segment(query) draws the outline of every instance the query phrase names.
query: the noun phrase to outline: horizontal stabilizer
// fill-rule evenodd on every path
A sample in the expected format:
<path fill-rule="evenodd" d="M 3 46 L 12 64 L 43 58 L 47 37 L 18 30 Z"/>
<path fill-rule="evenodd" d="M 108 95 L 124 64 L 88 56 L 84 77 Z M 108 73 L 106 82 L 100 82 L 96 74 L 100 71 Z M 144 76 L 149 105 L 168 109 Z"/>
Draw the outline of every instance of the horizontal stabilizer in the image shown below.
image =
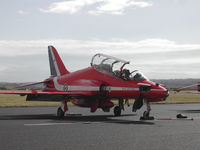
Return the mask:
<path fill-rule="evenodd" d="M 40 84 L 49 83 L 51 81 L 49 80 L 44 80 L 46 81 L 36 82 L 28 84 L 26 84 L 19 86 L 15 87 L 15 88 L 19 89 L 17 88 L 22 88 L 26 87 Z"/>

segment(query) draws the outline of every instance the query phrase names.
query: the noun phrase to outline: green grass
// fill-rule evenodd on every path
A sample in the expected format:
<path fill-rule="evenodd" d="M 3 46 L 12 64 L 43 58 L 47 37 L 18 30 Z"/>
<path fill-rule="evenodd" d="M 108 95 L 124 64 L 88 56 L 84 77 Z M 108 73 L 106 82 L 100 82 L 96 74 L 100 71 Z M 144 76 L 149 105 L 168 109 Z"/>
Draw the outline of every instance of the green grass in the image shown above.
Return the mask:
<path fill-rule="evenodd" d="M 13 95 L 5 94 L 5 95 L 3 94 L 1 95 L 0 96 L 0 107 L 10 107 L 25 106 L 59 106 L 60 104 L 60 102 L 47 102 L 31 101 L 26 101 L 26 96 Z"/>
<path fill-rule="evenodd" d="M 26 96 L 13 95 L 5 94 L 0 94 L 0 107 L 16 107 L 23 106 L 21 107 L 30 106 L 60 106 L 60 102 L 48 102 L 30 101 L 26 101 Z M 166 101 L 158 102 L 159 103 L 199 103 L 200 101 L 200 94 L 198 95 L 170 95 L 167 99 Z M 130 104 L 133 104 L 134 100 L 130 100 Z M 117 104 L 117 101 L 114 101 L 115 104 Z M 68 104 L 71 105 L 71 103 Z"/>
<path fill-rule="evenodd" d="M 200 101 L 200 94 L 196 95 L 198 94 L 190 95 L 176 95 L 172 94 L 174 95 L 170 95 L 167 99 L 166 101 L 160 103 L 199 103 Z"/>

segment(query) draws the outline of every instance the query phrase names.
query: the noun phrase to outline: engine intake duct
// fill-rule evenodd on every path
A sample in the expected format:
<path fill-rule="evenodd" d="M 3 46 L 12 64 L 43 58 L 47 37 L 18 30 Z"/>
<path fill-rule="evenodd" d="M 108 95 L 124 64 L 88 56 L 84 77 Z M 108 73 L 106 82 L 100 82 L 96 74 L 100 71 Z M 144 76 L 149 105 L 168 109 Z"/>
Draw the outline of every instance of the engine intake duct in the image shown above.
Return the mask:
<path fill-rule="evenodd" d="M 140 92 L 149 92 L 151 90 L 151 86 L 140 86 L 139 88 Z"/>

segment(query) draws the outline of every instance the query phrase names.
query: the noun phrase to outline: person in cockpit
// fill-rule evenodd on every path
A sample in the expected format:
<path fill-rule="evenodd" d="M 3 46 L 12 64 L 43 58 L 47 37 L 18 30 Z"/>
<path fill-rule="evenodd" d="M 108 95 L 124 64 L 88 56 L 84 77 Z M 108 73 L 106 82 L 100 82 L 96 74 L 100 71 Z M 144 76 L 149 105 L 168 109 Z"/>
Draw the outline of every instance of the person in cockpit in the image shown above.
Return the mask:
<path fill-rule="evenodd" d="M 129 79 L 130 71 L 127 69 L 123 69 L 122 71 L 122 75 L 121 75 L 124 80 L 131 80 Z"/>

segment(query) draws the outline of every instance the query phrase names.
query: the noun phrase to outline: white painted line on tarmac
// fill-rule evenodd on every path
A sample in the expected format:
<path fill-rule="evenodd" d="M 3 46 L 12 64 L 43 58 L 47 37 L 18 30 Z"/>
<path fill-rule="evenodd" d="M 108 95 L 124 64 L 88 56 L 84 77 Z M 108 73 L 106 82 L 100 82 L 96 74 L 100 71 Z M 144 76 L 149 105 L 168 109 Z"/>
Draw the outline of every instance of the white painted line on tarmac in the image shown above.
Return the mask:
<path fill-rule="evenodd" d="M 59 125 L 65 125 L 76 124 L 71 122 L 69 123 L 43 123 L 29 124 L 24 124 L 24 126 L 46 126 Z"/>
<path fill-rule="evenodd" d="M 99 122 L 69 122 L 65 123 L 37 123 L 33 124 L 35 123 L 31 124 L 24 124 L 24 126 L 47 126 L 60 125 L 66 125 L 79 124 L 92 124 L 101 123 Z"/>

